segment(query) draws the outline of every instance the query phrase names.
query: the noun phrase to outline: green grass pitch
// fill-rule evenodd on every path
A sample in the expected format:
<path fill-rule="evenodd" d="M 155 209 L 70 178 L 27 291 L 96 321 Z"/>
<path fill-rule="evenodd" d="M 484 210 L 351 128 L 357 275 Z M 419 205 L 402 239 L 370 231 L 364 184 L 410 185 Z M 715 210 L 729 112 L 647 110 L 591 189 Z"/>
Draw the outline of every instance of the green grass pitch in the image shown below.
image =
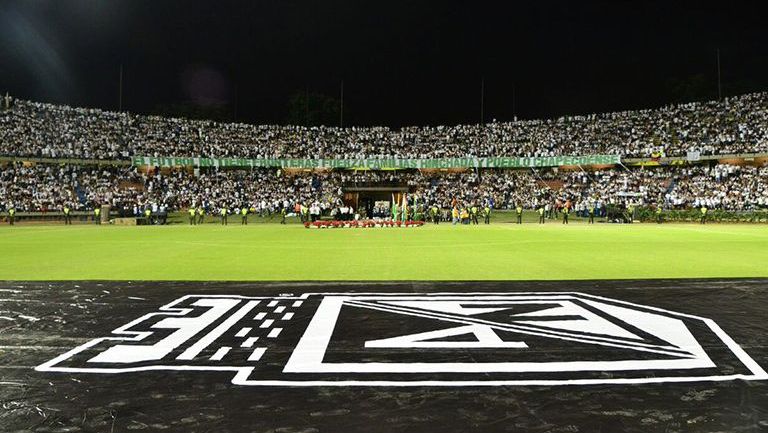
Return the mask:
<path fill-rule="evenodd" d="M 486 226 L 453 226 L 446 224 L 406 229 L 306 229 L 298 224 L 280 225 L 254 221 L 245 227 L 237 223 L 224 227 L 216 224 L 133 227 L 83 225 L 66 226 L 60 225 L 0 227 L 0 280 L 430 280 L 557 280 L 580 279 L 747 277 L 768 277 L 768 229 L 763 225 L 636 224 L 632 225 L 578 223 L 565 226 L 551 220 L 546 225 L 497 223 Z"/>

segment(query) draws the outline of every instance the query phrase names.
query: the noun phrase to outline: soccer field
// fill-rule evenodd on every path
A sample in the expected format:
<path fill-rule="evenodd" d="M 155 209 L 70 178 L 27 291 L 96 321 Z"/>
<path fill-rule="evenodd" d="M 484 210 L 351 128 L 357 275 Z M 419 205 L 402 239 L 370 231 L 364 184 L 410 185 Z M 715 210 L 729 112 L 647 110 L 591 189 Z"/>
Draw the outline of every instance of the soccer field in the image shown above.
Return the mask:
<path fill-rule="evenodd" d="M 229 225 L 125 227 L 107 226 L 21 226 L 0 228 L 0 248 L 5 253 L 0 268 L 0 280 L 414 280 L 557 280 L 582 279 L 750 277 L 768 277 L 768 230 L 762 225 L 635 224 L 631 225 L 537 224 L 493 224 L 489 226 L 451 226 L 447 224 L 406 229 L 309 229 L 296 225 L 261 224 Z"/>

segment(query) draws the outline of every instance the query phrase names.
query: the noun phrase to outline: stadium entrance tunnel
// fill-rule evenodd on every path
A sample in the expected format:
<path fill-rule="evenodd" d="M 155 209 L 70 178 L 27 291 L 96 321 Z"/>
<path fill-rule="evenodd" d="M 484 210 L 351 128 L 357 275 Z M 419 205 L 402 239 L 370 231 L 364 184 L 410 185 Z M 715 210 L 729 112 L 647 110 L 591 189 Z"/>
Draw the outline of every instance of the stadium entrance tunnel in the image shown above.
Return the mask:
<path fill-rule="evenodd" d="M 364 215 L 369 218 L 377 217 L 384 218 L 391 216 L 392 202 L 400 203 L 404 194 L 408 193 L 409 189 L 407 185 L 370 183 L 368 184 L 362 184 L 346 185 L 342 187 L 343 195 L 343 201 L 346 206 L 350 206 L 358 212 L 364 211 Z"/>
<path fill-rule="evenodd" d="M 137 429 L 181 431 L 426 431 L 592 431 L 631 432 L 694 431 L 758 431 L 768 418 L 767 331 L 765 321 L 768 280 L 654 280 L 535 282 L 349 282 L 341 283 L 109 282 L 1 283 L 0 324 L 3 328 L 3 426 L 13 430 L 120 431 Z"/>

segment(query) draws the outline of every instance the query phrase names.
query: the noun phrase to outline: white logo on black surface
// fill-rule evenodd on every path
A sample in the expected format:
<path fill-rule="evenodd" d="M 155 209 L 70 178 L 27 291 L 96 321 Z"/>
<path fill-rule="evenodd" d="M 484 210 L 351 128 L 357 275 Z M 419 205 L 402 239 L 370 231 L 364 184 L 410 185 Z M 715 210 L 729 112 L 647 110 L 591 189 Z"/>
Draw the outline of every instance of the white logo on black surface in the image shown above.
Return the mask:
<path fill-rule="evenodd" d="M 234 384 L 284 386 L 444 386 L 639 383 L 768 379 L 767 373 L 711 319 L 579 293 L 550 292 L 546 293 L 406 294 L 311 294 L 264 297 L 188 295 L 178 299 L 113 331 L 111 336 L 95 339 L 35 368 L 39 371 L 110 374 L 160 370 L 232 371 Z"/>

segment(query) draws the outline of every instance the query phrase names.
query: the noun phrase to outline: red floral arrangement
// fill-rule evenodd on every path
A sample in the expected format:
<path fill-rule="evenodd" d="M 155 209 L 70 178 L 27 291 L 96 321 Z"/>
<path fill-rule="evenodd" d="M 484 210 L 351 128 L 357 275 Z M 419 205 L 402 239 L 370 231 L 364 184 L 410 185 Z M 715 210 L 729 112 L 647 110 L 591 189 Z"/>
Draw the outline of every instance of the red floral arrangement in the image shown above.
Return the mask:
<path fill-rule="evenodd" d="M 392 227 L 419 227 L 424 225 L 424 221 L 414 221 L 410 220 L 406 221 L 378 220 L 361 220 L 357 221 L 325 221 L 305 222 L 304 224 L 305 228 L 369 228 Z"/>

